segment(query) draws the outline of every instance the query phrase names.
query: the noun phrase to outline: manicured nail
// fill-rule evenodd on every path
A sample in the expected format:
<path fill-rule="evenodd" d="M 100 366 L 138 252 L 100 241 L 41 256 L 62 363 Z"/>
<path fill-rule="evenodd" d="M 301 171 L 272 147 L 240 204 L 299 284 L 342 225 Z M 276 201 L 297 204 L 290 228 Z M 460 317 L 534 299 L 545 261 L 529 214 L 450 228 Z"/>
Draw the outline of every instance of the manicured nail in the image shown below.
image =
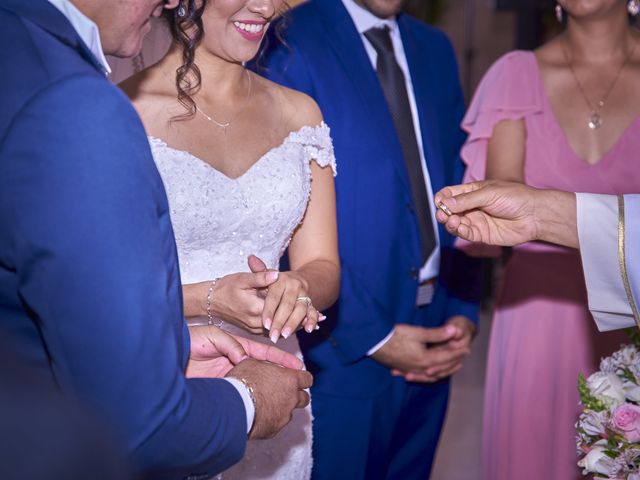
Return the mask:
<path fill-rule="evenodd" d="M 319 316 L 319 321 L 323 321 L 326 320 L 327 317 L 325 316 L 327 315 L 321 314 Z"/>
<path fill-rule="evenodd" d="M 263 323 L 266 330 L 270 330 L 272 325 L 272 319 L 268 318 L 264 320 L 264 323 Z"/>
<path fill-rule="evenodd" d="M 320 329 L 320 325 L 317 325 L 316 323 L 315 330 L 319 330 Z"/>
<path fill-rule="evenodd" d="M 282 335 L 286 340 L 290 336 L 292 332 L 291 328 L 287 327 L 282 331 Z"/>
<path fill-rule="evenodd" d="M 271 333 L 269 337 L 273 344 L 277 343 L 280 333 L 277 329 L 274 329 Z"/>
<path fill-rule="evenodd" d="M 304 328 L 307 333 L 311 333 L 313 331 L 313 327 L 310 323 L 309 325 L 305 325 L 305 327 Z"/>
<path fill-rule="evenodd" d="M 266 275 L 266 280 L 270 282 L 272 282 L 277 280 L 279 275 L 279 271 L 268 271 Z"/>

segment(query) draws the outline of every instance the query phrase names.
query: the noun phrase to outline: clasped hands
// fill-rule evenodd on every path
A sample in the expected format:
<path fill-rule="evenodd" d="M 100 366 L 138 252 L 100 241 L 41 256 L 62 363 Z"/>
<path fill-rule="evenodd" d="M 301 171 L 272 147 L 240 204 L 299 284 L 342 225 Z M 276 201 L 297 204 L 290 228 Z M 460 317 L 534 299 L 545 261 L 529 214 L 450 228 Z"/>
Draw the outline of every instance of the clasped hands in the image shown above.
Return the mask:
<path fill-rule="evenodd" d="M 301 327 L 310 333 L 317 329 L 318 321 L 325 319 L 312 304 L 308 295 L 309 287 L 304 277 L 295 271 L 281 272 L 266 269 L 266 265 L 258 257 L 251 255 L 247 260 L 252 273 L 238 273 L 225 276 L 217 281 L 213 290 L 211 306 L 216 316 L 249 332 L 257 334 L 269 333 L 269 337 L 275 344 L 280 336 L 287 338 Z"/>
<path fill-rule="evenodd" d="M 453 316 L 441 327 L 431 328 L 402 324 L 397 324 L 389 341 L 371 356 L 377 361 L 390 368 L 393 376 L 403 376 L 408 382 L 431 383 L 436 382 L 452 375 L 462 368 L 464 359 L 470 352 L 470 346 L 476 331 L 475 325 L 468 319 L 462 316 Z"/>
<path fill-rule="evenodd" d="M 311 387 L 313 380 L 312 375 L 303 370 L 303 362 L 294 355 L 281 350 L 274 346 L 232 335 L 214 326 L 193 326 L 189 328 L 191 343 L 190 355 L 185 374 L 187 378 L 212 378 L 233 377 L 244 380 L 254 390 L 255 408 L 254 422 L 250 434 L 250 438 L 271 438 L 290 421 L 294 409 L 307 407 L 310 395 L 304 390 Z"/>

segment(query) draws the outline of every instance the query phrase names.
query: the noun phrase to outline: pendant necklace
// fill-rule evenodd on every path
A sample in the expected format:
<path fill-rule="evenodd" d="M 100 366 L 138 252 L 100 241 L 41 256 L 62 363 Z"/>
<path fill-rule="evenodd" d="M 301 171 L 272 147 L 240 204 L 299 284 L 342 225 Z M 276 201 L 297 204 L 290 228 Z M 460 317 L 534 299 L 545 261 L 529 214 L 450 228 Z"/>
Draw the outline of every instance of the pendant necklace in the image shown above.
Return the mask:
<path fill-rule="evenodd" d="M 248 83 L 248 88 L 246 100 L 240 109 L 236 113 L 232 118 L 225 122 L 220 122 L 211 116 L 206 113 L 196 104 L 195 106 L 197 111 L 201 114 L 210 122 L 219 127 L 223 129 L 224 136 L 227 134 L 227 129 L 231 126 L 232 122 L 245 109 L 248 104 L 251 97 L 252 91 L 252 84 L 251 75 L 248 70 L 244 69 L 247 75 Z"/>
<path fill-rule="evenodd" d="M 562 48 L 565 58 L 574 79 L 582 96 L 590 111 L 587 124 L 590 130 L 594 130 L 599 129 L 603 123 L 603 118 L 601 112 L 605 105 L 609 96 L 616 84 L 623 70 L 631 58 L 635 49 L 635 43 L 623 61 L 605 94 L 597 103 L 594 108 L 583 88 L 574 69 L 573 64 L 570 60 L 568 55 L 566 46 L 567 42 L 565 38 L 565 47 Z"/>

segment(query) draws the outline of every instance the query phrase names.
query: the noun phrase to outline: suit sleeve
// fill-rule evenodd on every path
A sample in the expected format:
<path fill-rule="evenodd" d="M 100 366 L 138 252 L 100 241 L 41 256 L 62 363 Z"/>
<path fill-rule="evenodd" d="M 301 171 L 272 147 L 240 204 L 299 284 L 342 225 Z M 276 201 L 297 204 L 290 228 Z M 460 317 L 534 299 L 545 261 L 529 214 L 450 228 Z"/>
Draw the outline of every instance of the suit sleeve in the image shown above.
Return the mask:
<path fill-rule="evenodd" d="M 222 380 L 186 380 L 182 371 L 189 346 L 183 328 L 179 272 L 166 198 L 142 125 L 126 98 L 104 78 L 78 75 L 58 82 L 35 96 L 15 120 L 1 147 L 4 164 L 0 178 L 0 216 L 11 220 L 10 245 L 21 301 L 38 327 L 58 384 L 98 409 L 115 428 L 137 465 L 155 478 L 174 478 L 194 474 L 216 474 L 242 458 L 246 442 L 246 419 L 242 398 L 232 385 Z"/>
<path fill-rule="evenodd" d="M 456 248 L 450 234 L 441 225 L 440 234 L 446 236 L 448 240 L 443 244 L 440 278 L 442 286 L 447 290 L 448 297 L 446 318 L 458 315 L 465 316 L 477 324 L 479 316 L 479 305 L 482 294 L 482 279 L 484 260 L 476 258 L 471 258 L 460 249 Z M 464 172 L 464 165 L 460 156 L 460 151 L 466 140 L 466 135 L 460 126 L 465 112 L 465 105 L 463 93 L 460 85 L 455 53 L 449 40 L 443 35 L 444 44 L 442 48 L 444 54 L 450 59 L 453 82 L 451 82 L 452 89 L 451 106 L 448 110 L 453 118 L 447 119 L 446 125 L 451 127 L 455 133 L 451 151 L 448 152 L 448 172 L 447 185 L 461 184 Z"/>

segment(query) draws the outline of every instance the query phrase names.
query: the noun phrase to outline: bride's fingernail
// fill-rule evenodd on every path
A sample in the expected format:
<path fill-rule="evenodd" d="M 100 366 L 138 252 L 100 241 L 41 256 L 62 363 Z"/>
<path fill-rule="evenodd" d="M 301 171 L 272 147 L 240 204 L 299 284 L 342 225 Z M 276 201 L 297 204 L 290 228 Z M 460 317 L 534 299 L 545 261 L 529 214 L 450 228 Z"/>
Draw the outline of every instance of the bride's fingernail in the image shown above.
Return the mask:
<path fill-rule="evenodd" d="M 264 328 L 269 331 L 272 325 L 272 320 L 268 318 L 264 320 Z"/>
<path fill-rule="evenodd" d="M 313 330 L 313 326 L 310 324 L 305 326 L 305 330 L 307 333 L 311 333 Z"/>
<path fill-rule="evenodd" d="M 325 315 L 321 314 L 320 314 L 318 318 L 320 320 L 318 321 L 322 321 L 326 320 L 327 317 Z"/>
<path fill-rule="evenodd" d="M 320 325 L 317 325 L 316 323 L 315 330 L 319 330 L 320 329 Z"/>
<path fill-rule="evenodd" d="M 287 327 L 282 331 L 282 335 L 286 340 L 290 336 L 292 332 L 291 328 Z"/>
<path fill-rule="evenodd" d="M 270 337 L 270 339 L 274 344 L 278 342 L 277 341 L 280 335 L 280 332 L 276 329 L 275 329 L 271 332 Z"/>

